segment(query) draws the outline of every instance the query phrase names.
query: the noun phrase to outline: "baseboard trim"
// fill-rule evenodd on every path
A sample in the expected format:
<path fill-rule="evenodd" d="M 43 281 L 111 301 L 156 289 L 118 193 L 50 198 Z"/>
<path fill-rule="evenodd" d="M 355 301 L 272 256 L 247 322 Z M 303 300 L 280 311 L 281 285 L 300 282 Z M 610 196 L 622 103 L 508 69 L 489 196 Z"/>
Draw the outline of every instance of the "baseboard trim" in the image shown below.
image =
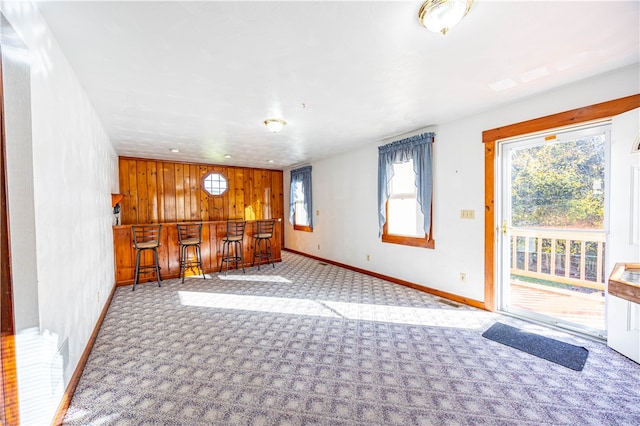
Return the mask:
<path fill-rule="evenodd" d="M 114 284 L 91 335 L 67 387 L 64 393 L 53 421 L 52 425 L 57 426 L 61 425 L 67 412 L 71 401 L 83 372 L 96 339 L 100 328 L 103 322 L 116 290 L 116 285 Z"/>
<path fill-rule="evenodd" d="M 421 291 L 446 299 L 459 303 L 485 310 L 487 310 L 483 302 L 442 291 L 393 277 L 363 269 L 331 260 L 319 257 L 295 250 L 287 248 L 281 248 L 283 250 L 294 253 L 320 261 L 337 266 L 350 270 L 394 283 Z"/>

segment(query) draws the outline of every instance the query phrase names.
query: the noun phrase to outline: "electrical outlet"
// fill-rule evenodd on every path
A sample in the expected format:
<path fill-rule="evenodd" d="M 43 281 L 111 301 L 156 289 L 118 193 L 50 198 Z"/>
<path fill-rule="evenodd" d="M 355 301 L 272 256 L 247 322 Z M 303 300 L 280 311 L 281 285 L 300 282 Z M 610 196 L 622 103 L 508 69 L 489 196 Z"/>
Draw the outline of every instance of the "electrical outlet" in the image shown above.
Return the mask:
<path fill-rule="evenodd" d="M 475 217 L 475 211 L 473 210 L 461 210 L 460 213 L 460 217 L 463 219 L 474 219 Z"/>
<path fill-rule="evenodd" d="M 370 261 L 370 256 L 368 253 L 366 256 L 366 260 L 369 261 Z"/>
<path fill-rule="evenodd" d="M 316 210 L 316 215 L 319 216 L 320 215 L 320 211 L 318 210 Z"/>
<path fill-rule="evenodd" d="M 459 275 L 459 277 L 460 281 L 464 283 L 465 281 L 466 283 L 466 273 L 461 272 Z"/>
<path fill-rule="evenodd" d="M 320 244 L 318 244 L 317 247 L 318 250 L 320 250 Z"/>

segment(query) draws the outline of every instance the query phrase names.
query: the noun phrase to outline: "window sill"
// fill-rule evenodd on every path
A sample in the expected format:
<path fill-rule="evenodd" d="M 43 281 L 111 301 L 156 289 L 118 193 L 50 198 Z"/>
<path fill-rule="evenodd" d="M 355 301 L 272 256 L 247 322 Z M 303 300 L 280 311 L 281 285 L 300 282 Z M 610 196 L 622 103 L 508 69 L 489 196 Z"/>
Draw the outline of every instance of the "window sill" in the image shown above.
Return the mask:
<path fill-rule="evenodd" d="M 414 237 L 396 235 L 382 234 L 382 242 L 417 247 L 425 248 L 430 249 L 435 249 L 435 240 L 428 240 L 425 236 L 424 238 Z"/>
<path fill-rule="evenodd" d="M 312 232 L 313 230 L 310 226 L 296 225 L 294 225 L 294 230 L 302 231 L 307 232 Z"/>

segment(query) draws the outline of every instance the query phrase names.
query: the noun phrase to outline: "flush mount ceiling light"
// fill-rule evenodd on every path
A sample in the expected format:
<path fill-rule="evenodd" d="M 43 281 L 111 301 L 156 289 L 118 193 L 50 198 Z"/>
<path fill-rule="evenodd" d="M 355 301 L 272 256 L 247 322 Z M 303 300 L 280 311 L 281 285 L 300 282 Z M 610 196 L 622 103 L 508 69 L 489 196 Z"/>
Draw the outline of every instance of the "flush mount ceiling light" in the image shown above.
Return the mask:
<path fill-rule="evenodd" d="M 421 24 L 431 31 L 435 32 L 439 32 L 444 35 L 454 26 L 461 21 L 464 16 L 469 12 L 474 0 L 428 0 L 423 3 L 418 13 Z"/>
<path fill-rule="evenodd" d="M 271 132 L 276 133 L 280 132 L 287 123 L 284 120 L 271 118 L 273 119 L 266 119 L 264 122 L 265 125 Z"/>

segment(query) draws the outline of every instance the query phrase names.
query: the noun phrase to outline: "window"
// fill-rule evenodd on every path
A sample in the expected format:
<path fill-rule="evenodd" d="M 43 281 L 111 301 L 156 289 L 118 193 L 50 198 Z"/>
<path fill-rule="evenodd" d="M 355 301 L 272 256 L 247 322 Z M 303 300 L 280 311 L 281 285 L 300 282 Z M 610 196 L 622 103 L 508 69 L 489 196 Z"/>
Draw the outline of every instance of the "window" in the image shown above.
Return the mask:
<path fill-rule="evenodd" d="M 305 200 L 302 183 L 298 181 L 295 185 L 295 191 L 294 214 L 294 229 L 309 228 L 309 218 L 310 216 L 306 209 L 305 204 Z"/>
<path fill-rule="evenodd" d="M 312 206 L 311 199 L 312 195 L 311 186 L 311 166 L 308 166 L 297 169 L 291 171 L 290 194 L 290 221 L 296 230 L 311 232 L 313 227 L 312 222 Z"/>
<path fill-rule="evenodd" d="M 413 160 L 403 163 L 397 163 L 393 165 L 394 175 L 391 181 L 391 192 L 387 204 L 387 233 L 396 235 L 423 238 L 425 233 L 423 229 L 424 217 L 417 202 L 417 193 L 415 183 L 415 174 L 413 170 Z"/>
<path fill-rule="evenodd" d="M 204 177 L 203 183 L 203 187 L 205 191 L 209 194 L 214 196 L 221 195 L 227 190 L 228 186 L 227 180 L 222 174 L 215 172 L 211 172 Z"/>
<path fill-rule="evenodd" d="M 429 248 L 435 248 L 432 232 L 432 148 L 434 137 L 434 133 L 426 133 L 379 147 L 378 198 L 380 235 L 383 242 Z"/>

